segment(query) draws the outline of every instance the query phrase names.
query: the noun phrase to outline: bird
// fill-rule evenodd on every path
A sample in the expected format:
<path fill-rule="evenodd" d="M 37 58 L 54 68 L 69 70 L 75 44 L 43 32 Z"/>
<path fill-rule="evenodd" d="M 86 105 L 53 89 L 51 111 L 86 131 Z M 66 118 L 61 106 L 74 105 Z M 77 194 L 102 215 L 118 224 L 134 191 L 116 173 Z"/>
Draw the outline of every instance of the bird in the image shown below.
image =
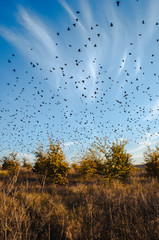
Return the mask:
<path fill-rule="evenodd" d="M 117 6 L 119 6 L 120 2 L 121 1 L 116 1 Z"/>

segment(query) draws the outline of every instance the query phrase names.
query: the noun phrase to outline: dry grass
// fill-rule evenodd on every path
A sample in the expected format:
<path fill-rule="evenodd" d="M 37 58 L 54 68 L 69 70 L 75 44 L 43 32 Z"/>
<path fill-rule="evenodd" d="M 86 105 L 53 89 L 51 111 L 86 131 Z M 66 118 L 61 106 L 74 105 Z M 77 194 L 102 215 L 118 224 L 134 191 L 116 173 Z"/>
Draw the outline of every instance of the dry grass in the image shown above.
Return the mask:
<path fill-rule="evenodd" d="M 0 176 L 0 239 L 7 240 L 39 240 L 54 240 L 67 239 L 74 240 L 78 239 L 85 240 L 94 240 L 98 239 L 115 240 L 159 240 L 159 197 L 158 184 L 157 180 L 147 178 L 144 173 L 144 170 L 137 170 L 132 176 L 127 183 L 122 183 L 118 181 L 108 184 L 102 180 L 96 179 L 85 181 L 76 177 L 75 173 L 70 174 L 69 179 L 69 184 L 65 186 L 54 185 L 43 188 L 40 185 L 36 174 L 27 169 L 21 168 L 18 178 L 8 179 L 7 175 Z"/>

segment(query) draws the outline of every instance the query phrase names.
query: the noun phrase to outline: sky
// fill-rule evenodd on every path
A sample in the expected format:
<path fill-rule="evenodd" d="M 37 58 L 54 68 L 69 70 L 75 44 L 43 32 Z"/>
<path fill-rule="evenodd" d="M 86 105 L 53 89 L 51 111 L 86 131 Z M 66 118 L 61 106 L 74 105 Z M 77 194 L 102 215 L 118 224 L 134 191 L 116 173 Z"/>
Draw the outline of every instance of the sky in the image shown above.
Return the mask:
<path fill-rule="evenodd" d="M 29 0 L 8 0 L 1 3 L 0 14 L 0 124 L 0 157 L 13 151 L 32 160 L 34 159 L 34 152 L 40 144 L 48 145 L 48 135 L 52 140 L 57 139 L 61 142 L 66 158 L 70 162 L 76 160 L 89 148 L 96 137 L 101 138 L 106 137 L 109 144 L 116 139 L 124 139 L 128 141 L 126 148 L 128 153 L 132 154 L 133 163 L 143 163 L 143 154 L 147 146 L 155 147 L 159 140 L 159 25 L 159 0 L 121 0 L 118 5 L 116 0 L 47 0 L 43 1 Z"/>

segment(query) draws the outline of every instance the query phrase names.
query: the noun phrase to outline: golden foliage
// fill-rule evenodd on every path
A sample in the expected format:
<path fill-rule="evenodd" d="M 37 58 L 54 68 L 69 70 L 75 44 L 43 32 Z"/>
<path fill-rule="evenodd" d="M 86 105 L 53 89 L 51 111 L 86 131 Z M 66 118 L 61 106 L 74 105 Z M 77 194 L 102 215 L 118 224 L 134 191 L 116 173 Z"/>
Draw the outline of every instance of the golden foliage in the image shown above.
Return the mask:
<path fill-rule="evenodd" d="M 158 177 L 159 179 L 159 146 L 156 145 L 155 150 L 151 150 L 150 147 L 147 147 L 147 149 L 144 154 L 144 158 L 146 165 L 146 169 L 147 173 L 151 176 Z"/>
<path fill-rule="evenodd" d="M 67 176 L 69 168 L 68 169 L 68 164 L 65 160 L 65 157 L 59 142 L 53 143 L 54 142 L 50 139 L 49 138 L 50 142 L 49 148 L 45 153 L 42 145 L 35 153 L 36 157 L 36 161 L 33 170 L 40 175 L 40 180 L 42 184 L 43 185 L 53 183 L 63 184 L 67 183 Z"/>
<path fill-rule="evenodd" d="M 10 176 L 11 175 L 17 175 L 19 171 L 19 168 L 20 164 L 17 158 L 17 153 L 10 153 L 8 157 L 4 156 L 2 159 L 2 169 L 4 170 L 8 170 Z"/>
<path fill-rule="evenodd" d="M 119 141 L 117 140 L 110 145 L 107 144 L 106 138 L 104 138 L 103 142 L 97 138 L 96 137 L 96 141 L 89 150 L 83 157 L 79 167 L 80 169 L 81 174 L 87 178 L 88 178 L 94 175 L 94 174 L 103 175 L 108 181 L 112 181 L 114 179 L 124 179 L 128 177 L 132 171 L 131 156 L 130 154 L 126 153 L 125 146 L 128 143 L 125 141 Z"/>

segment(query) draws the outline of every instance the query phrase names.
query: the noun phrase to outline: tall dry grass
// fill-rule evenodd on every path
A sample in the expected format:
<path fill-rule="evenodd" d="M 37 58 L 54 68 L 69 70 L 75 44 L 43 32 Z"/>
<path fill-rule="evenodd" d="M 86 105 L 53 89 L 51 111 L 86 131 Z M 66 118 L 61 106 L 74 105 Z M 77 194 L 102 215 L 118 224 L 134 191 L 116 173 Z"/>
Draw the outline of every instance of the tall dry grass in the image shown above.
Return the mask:
<path fill-rule="evenodd" d="M 159 240 L 159 200 L 158 181 L 154 179 L 150 179 L 145 176 L 142 170 L 136 171 L 126 184 L 116 181 L 110 184 L 98 179 L 95 179 L 87 181 L 77 178 L 75 173 L 69 177 L 69 184 L 65 186 L 54 185 L 43 188 L 39 185 L 37 175 L 28 170 L 21 169 L 17 178 L 10 180 L 6 173 L 0 177 L 0 239 L 7 240 L 47 240 L 66 239 L 73 240 L 84 239 L 93 240 L 99 239 L 114 240 Z"/>

